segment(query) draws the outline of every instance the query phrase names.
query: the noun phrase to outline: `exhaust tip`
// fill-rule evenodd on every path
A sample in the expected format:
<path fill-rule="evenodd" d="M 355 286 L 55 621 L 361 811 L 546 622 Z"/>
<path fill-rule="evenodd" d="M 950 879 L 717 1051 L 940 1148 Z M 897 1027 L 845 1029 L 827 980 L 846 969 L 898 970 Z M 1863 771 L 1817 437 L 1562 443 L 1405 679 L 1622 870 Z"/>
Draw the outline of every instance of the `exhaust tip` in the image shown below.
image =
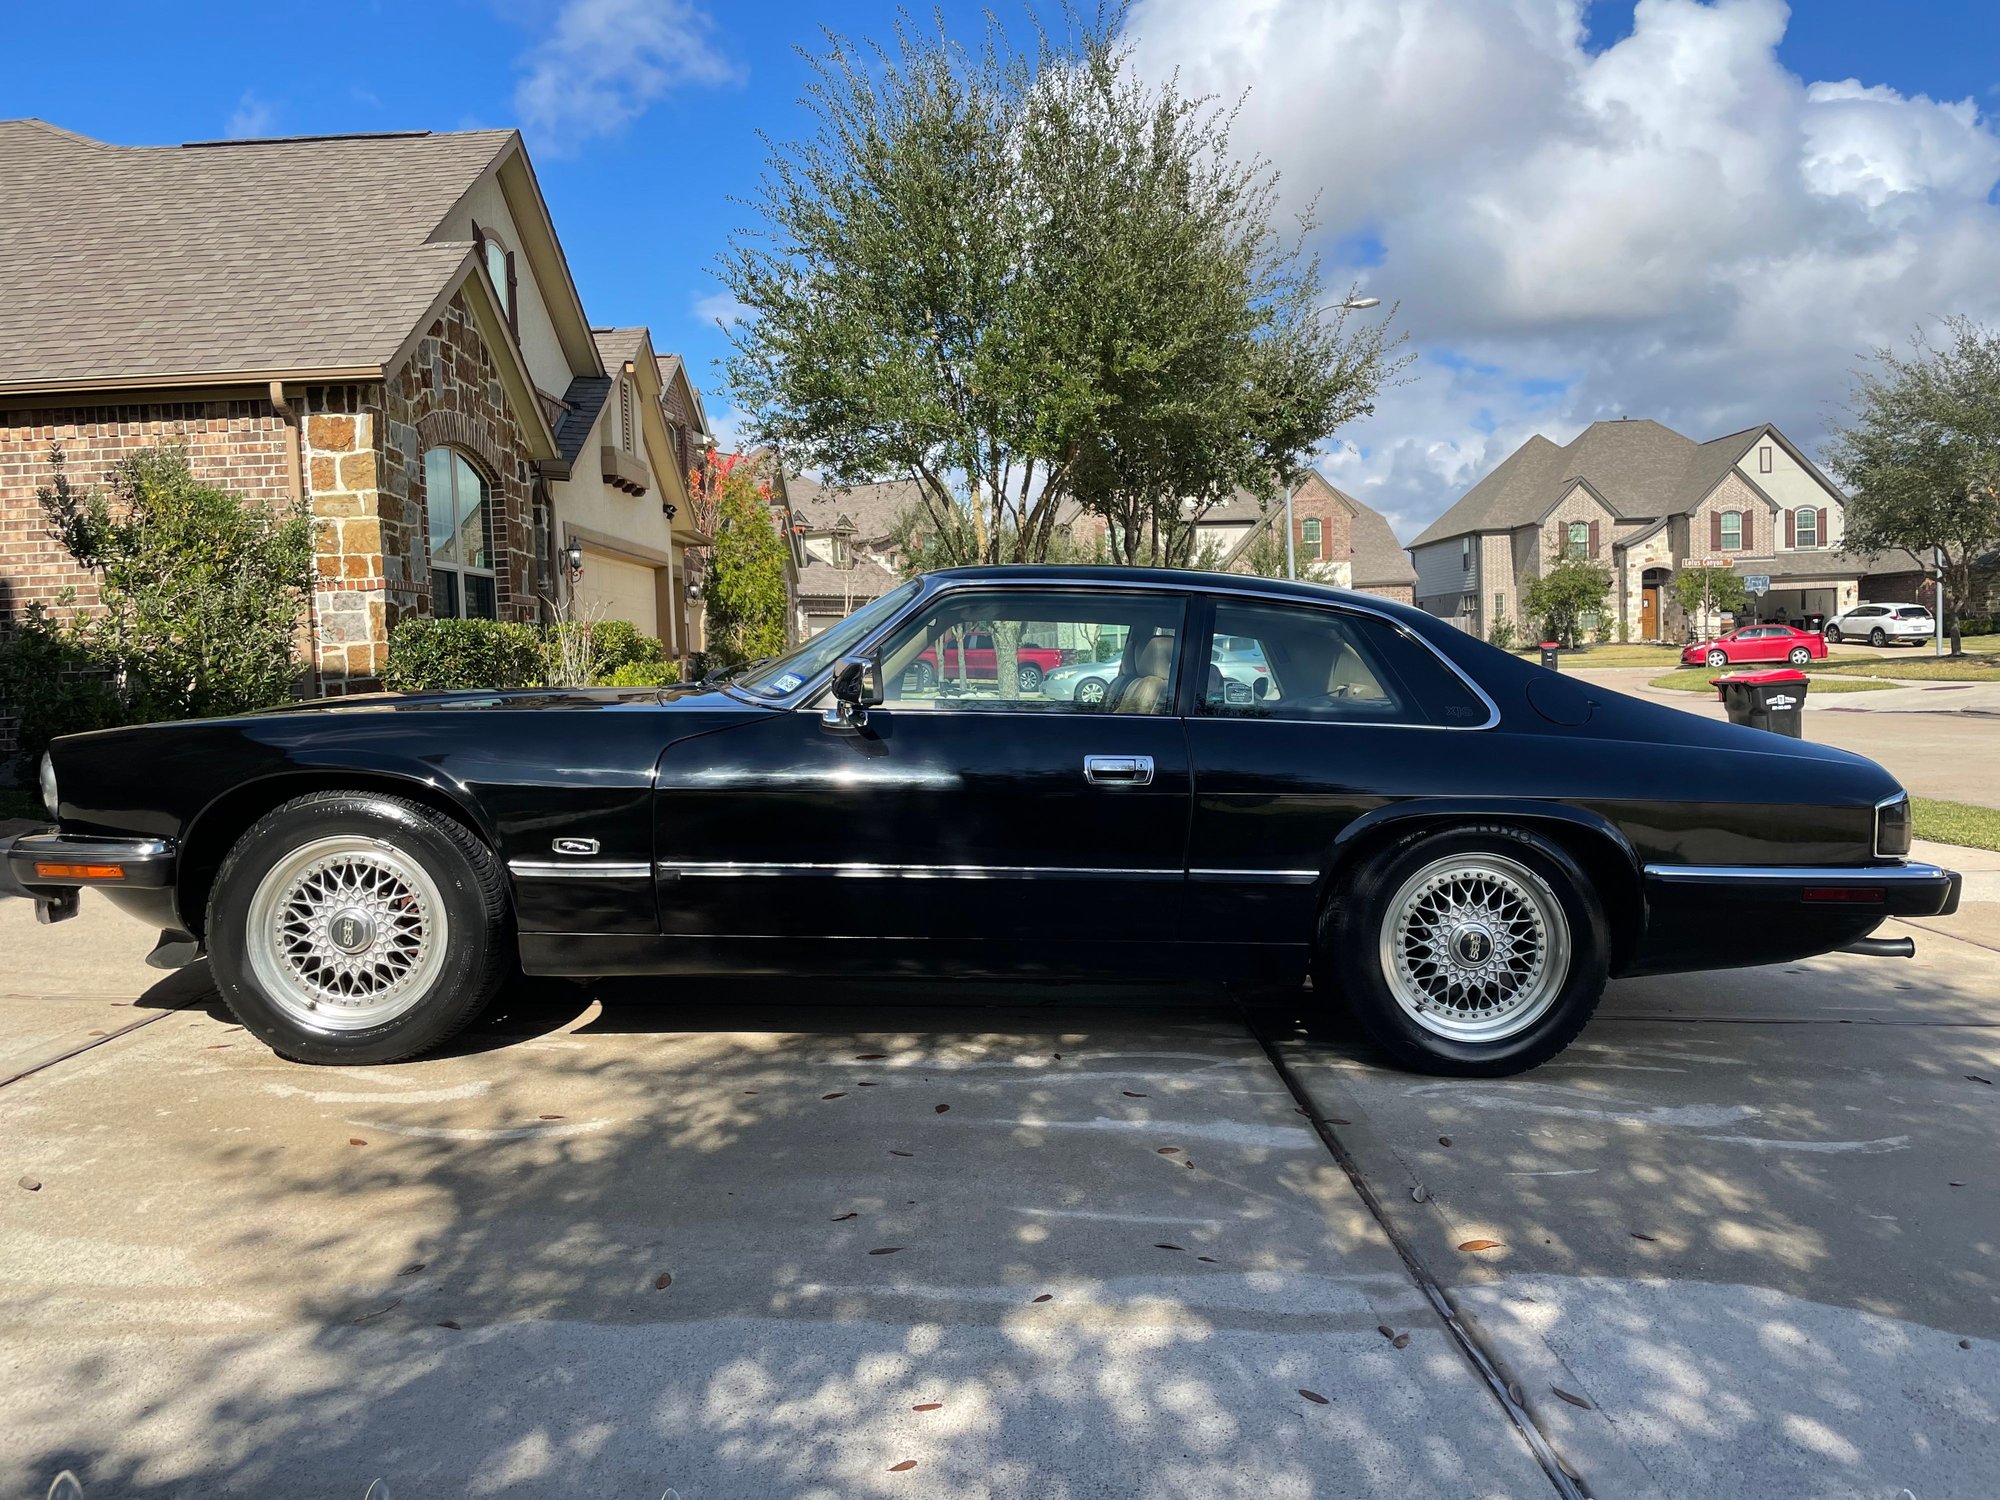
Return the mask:
<path fill-rule="evenodd" d="M 1892 958 L 1912 958 L 1916 952 L 1913 938 L 1905 936 L 1896 938 L 1863 938 L 1841 946 L 1835 951 L 1865 956 Z"/>

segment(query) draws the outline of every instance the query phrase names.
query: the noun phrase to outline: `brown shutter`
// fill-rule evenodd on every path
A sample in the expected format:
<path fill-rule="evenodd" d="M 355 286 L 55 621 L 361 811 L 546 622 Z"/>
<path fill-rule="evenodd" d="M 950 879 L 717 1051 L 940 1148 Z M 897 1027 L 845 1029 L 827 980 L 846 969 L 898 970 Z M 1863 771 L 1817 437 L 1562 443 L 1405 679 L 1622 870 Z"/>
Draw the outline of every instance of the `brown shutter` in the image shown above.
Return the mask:
<path fill-rule="evenodd" d="M 510 329 L 518 339 L 519 328 L 518 307 L 518 288 L 515 254 L 511 249 L 505 256 L 507 310 Z"/>
<path fill-rule="evenodd" d="M 1722 545 L 1722 514 L 1718 511 L 1711 512 L 1710 547 L 1711 554 L 1720 552 Z"/>
<path fill-rule="evenodd" d="M 1600 556 L 1601 534 L 1601 524 L 1599 520 L 1594 519 L 1589 522 L 1589 549 L 1590 555 L 1593 560 Z"/>
<path fill-rule="evenodd" d="M 1753 511 L 1746 508 L 1741 513 L 1741 551 L 1748 553 L 1755 553 L 1754 540 Z"/>
<path fill-rule="evenodd" d="M 1796 547 L 1796 513 L 1788 509 L 1785 513 L 1785 548 L 1790 549 Z"/>
<path fill-rule="evenodd" d="M 1817 544 L 1823 548 L 1829 545 L 1828 529 L 1829 519 L 1829 509 L 1822 507 L 1817 510 Z"/>

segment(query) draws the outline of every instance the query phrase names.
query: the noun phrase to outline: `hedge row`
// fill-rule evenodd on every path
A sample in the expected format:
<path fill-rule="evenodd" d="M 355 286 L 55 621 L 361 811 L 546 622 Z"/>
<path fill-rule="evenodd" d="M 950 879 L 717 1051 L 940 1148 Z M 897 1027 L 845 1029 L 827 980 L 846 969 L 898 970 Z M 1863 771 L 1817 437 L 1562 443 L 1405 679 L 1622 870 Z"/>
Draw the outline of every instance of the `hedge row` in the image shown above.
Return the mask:
<path fill-rule="evenodd" d="M 663 686 L 679 681 L 678 669 L 660 639 L 640 634 L 630 622 L 616 620 L 548 627 L 491 620 L 413 617 L 398 624 L 390 635 L 384 685 L 396 691 L 436 691 L 462 689 L 501 689 L 577 684 L 564 682 L 563 661 L 587 657 L 591 684 L 607 686 Z M 590 645 L 585 652 L 574 635 L 586 631 Z"/>

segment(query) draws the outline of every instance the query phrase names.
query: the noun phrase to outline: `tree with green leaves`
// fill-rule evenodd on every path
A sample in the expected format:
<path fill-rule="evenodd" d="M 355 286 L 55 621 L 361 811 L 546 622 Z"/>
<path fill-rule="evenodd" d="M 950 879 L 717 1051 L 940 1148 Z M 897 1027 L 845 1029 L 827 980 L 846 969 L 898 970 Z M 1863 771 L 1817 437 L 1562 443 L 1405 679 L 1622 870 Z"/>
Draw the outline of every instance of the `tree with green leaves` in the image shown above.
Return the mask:
<path fill-rule="evenodd" d="M 1529 615 L 1540 623 L 1544 640 L 1553 640 L 1568 648 L 1580 644 L 1585 615 L 1602 615 L 1606 609 L 1612 581 L 1610 568 L 1580 556 L 1567 556 L 1556 562 L 1528 584 L 1524 602 Z"/>
<path fill-rule="evenodd" d="M 771 522 L 767 488 L 754 480 L 746 466 L 738 464 L 722 470 L 716 478 L 716 533 L 706 566 L 704 589 L 709 654 L 719 663 L 730 664 L 779 654 L 787 643 L 786 545 Z"/>
<path fill-rule="evenodd" d="M 942 561 L 1047 561 L 1062 523 L 1080 507 L 1107 518 L 1114 561 L 1187 562 L 1199 513 L 1240 485 L 1268 495 L 1297 480 L 1314 448 L 1341 424 L 1369 410 L 1377 390 L 1404 365 L 1381 319 L 1351 329 L 1322 286 L 1318 263 L 1277 230 L 1277 178 L 1265 163 L 1231 157 L 1228 112 L 1133 76 L 1113 6 L 1017 50 L 994 19 L 974 47 L 899 23 L 891 46 L 833 41 L 814 59 L 807 100 L 817 132 L 774 150 L 754 204 L 762 223 L 733 237 L 719 274 L 749 314 L 733 328 L 729 373 L 756 436 L 838 483 L 907 476 L 919 487 L 927 552 Z"/>
<path fill-rule="evenodd" d="M 1697 632 L 1705 633 L 1713 630 L 1717 614 L 1725 611 L 1738 612 L 1745 608 L 1749 598 L 1743 578 L 1730 567 L 1696 567 L 1679 569 L 1674 578 L 1675 595 L 1685 616 L 1694 621 Z"/>
<path fill-rule="evenodd" d="M 1960 316 L 1944 319 L 1942 344 L 1934 344 L 1921 330 L 1913 335 L 1907 354 L 1881 348 L 1857 375 L 1848 408 L 1850 420 L 1834 434 L 1827 456 L 1831 467 L 1855 493 L 1845 512 L 1845 545 L 1854 550 L 1908 549 L 1929 569 L 1935 555 L 1942 560 L 1942 612 L 1954 655 L 1962 652 L 1958 613 L 1973 594 L 1977 569 L 2000 542 L 2000 332 Z"/>
<path fill-rule="evenodd" d="M 124 723 L 232 714 L 282 702 L 293 694 L 304 674 L 297 650 L 305 615 L 313 550 L 313 525 L 302 504 L 267 506 L 194 478 L 185 447 L 170 445 L 140 451 L 121 462 L 110 475 L 110 494 L 73 483 L 60 446 L 50 448 L 50 480 L 37 494 L 49 531 L 96 581 L 96 604 L 67 614 L 75 593 L 30 605 L 0 664 L 0 700 L 12 702 L 22 719 L 18 741 L 23 757 L 37 754 L 50 735 Z"/>

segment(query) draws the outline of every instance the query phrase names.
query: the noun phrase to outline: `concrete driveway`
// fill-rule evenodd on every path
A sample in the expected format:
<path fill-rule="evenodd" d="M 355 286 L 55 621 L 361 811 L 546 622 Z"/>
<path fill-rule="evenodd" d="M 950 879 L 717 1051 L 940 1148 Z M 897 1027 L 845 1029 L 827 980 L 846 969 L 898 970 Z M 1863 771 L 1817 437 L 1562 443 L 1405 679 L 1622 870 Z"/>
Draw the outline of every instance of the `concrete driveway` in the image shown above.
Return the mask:
<path fill-rule="evenodd" d="M 215 1012 L 200 968 L 162 979 L 136 964 L 147 935 L 90 899 L 77 924 L 38 930 L 24 902 L 0 908 L 0 1410 L 0 1494 L 35 1494 L 71 1466 L 91 1496 L 358 1496 L 379 1475 L 401 1496 L 851 1497 L 1779 1495 L 1987 1496 L 2000 1465 L 2000 1229 L 1994 997 L 2000 994 L 2000 906 L 1971 907 L 1906 963 L 1839 957 L 1737 975 L 1618 984 L 1579 1048 L 1525 1080 L 1444 1084 L 1383 1069 L 1307 994 L 1239 1010 L 1216 997 L 959 987 L 842 989 L 809 1008 L 783 987 L 548 989 L 514 995 L 450 1056 L 394 1068 L 318 1071 L 281 1064 Z"/>

